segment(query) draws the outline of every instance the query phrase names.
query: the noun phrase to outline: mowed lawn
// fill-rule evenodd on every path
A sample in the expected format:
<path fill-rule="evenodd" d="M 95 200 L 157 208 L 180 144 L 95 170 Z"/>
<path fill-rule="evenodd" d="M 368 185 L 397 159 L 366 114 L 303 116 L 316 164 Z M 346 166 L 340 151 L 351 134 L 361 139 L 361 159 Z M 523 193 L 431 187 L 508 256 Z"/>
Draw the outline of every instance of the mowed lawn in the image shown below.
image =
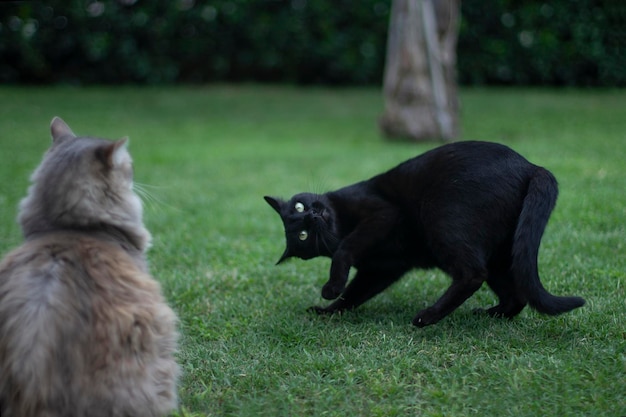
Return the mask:
<path fill-rule="evenodd" d="M 557 175 L 561 194 L 540 248 L 540 272 L 545 287 L 554 294 L 583 296 L 588 302 L 583 308 L 558 317 L 543 316 L 527 308 L 514 321 L 500 320 L 472 314 L 473 309 L 497 302 L 486 286 L 439 324 L 419 330 L 409 323 L 417 311 L 433 303 L 447 287 L 450 279 L 436 270 L 412 272 L 390 289 L 353 312 L 331 317 L 318 317 L 306 311 L 309 306 L 327 303 L 319 296 L 331 262 L 325 258 L 274 265 L 285 248 L 281 220 L 263 200 L 264 195 L 287 197 L 302 191 L 322 192 L 363 180 L 439 144 L 388 143 L 382 139 L 375 124 L 383 106 L 380 89 L 337 89 L 239 85 L 150 88 L 118 87 L 0 88 L 0 250 L 3 254 L 22 241 L 15 219 L 18 201 L 25 195 L 29 176 L 50 142 L 49 123 L 53 116 L 62 116 L 76 133 L 111 138 L 130 137 L 136 180 L 151 195 L 145 199 L 145 220 L 155 239 L 149 257 L 153 275 L 161 282 L 166 297 L 180 317 L 180 416 L 614 416 L 626 416 L 626 91 L 495 89 L 461 89 L 462 140 L 486 140 L 504 143 Z"/>

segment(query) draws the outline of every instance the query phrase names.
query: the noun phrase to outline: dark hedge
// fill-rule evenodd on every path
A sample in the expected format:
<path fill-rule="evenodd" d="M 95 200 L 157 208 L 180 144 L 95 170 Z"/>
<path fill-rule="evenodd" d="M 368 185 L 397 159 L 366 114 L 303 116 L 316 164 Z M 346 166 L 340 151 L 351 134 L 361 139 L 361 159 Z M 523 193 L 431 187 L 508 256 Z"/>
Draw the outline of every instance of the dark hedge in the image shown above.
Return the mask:
<path fill-rule="evenodd" d="M 0 83 L 143 83 L 150 84 L 180 82 L 243 81 L 331 84 L 381 84 L 391 0 L 154 0 L 150 1 L 134 0 L 99 1 L 89 0 L 49 0 L 0 3 Z M 622 0 L 564 0 L 540 2 L 515 0 L 463 0 L 458 55 L 459 80 L 465 84 L 626 86 L 626 3 Z"/>

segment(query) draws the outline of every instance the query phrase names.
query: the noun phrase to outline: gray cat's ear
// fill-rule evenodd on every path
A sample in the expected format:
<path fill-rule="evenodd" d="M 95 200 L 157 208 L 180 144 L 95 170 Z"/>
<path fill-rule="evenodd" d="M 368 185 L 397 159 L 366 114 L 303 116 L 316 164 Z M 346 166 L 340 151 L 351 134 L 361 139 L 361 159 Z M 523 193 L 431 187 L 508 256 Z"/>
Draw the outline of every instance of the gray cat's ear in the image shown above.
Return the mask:
<path fill-rule="evenodd" d="M 54 117 L 51 122 L 51 134 L 53 143 L 55 143 L 63 138 L 76 138 L 76 136 L 68 125 L 59 117 Z"/>
<path fill-rule="evenodd" d="M 279 214 L 281 214 L 281 209 L 284 204 L 285 204 L 283 200 L 275 198 L 269 196 L 265 196 L 264 198 L 267 203 Z"/>
<path fill-rule="evenodd" d="M 99 155 L 107 167 L 112 168 L 121 164 L 127 156 L 127 152 L 126 148 L 129 141 L 128 136 L 118 140 L 107 144 L 100 150 Z"/>

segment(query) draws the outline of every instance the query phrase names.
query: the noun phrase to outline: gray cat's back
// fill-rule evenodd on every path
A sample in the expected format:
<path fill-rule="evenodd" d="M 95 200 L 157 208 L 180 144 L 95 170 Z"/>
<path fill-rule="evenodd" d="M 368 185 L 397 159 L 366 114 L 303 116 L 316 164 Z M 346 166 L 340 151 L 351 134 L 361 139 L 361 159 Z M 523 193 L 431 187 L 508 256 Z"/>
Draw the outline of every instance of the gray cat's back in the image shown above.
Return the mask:
<path fill-rule="evenodd" d="M 161 296 L 159 284 L 144 271 L 142 266 L 116 243 L 70 233 L 54 233 L 28 242 L 7 256 L 0 266 L 0 341 L 0 391 L 2 395 L 27 400 L 12 402 L 22 408 L 4 410 L 10 416 L 97 416 L 99 411 L 108 416 L 161 416 L 176 407 L 175 387 L 178 368 L 172 357 L 176 348 L 176 317 Z"/>

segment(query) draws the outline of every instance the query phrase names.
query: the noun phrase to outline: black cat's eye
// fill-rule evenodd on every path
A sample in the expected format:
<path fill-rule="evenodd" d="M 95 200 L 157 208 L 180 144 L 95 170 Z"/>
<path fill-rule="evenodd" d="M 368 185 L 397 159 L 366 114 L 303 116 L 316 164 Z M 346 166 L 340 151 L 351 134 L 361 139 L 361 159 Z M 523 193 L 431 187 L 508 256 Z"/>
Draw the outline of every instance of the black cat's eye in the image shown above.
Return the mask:
<path fill-rule="evenodd" d="M 308 232 L 303 230 L 303 231 L 300 232 L 298 238 L 302 241 L 306 240 L 308 237 Z"/>
<path fill-rule="evenodd" d="M 303 206 L 305 205 L 300 202 L 296 202 L 295 206 L 294 206 L 297 212 L 301 213 L 303 212 L 305 207 Z M 304 240 L 303 238 L 302 240 Z"/>

